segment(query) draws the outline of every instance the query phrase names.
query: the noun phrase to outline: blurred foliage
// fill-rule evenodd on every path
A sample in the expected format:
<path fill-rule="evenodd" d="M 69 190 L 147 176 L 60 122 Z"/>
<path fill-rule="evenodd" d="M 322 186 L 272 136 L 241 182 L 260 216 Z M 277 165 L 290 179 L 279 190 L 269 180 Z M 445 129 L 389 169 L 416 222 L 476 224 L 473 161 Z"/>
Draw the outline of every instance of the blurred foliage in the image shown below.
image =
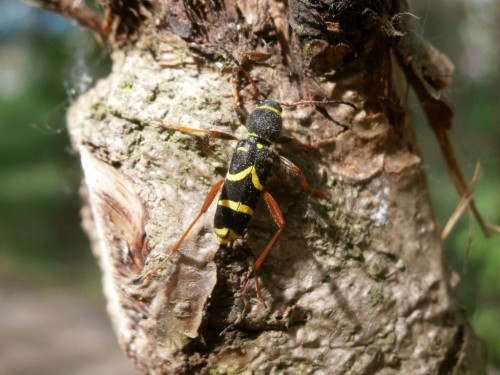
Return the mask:
<path fill-rule="evenodd" d="M 96 286 L 98 282 L 97 270 L 88 248 L 88 242 L 80 229 L 78 188 L 80 179 L 80 169 L 76 157 L 72 154 L 64 127 L 65 110 L 72 99 L 109 70 L 110 65 L 104 50 L 94 44 L 92 36 L 57 16 L 30 8 L 12 0 L 6 0 L 0 6 L 0 54 L 0 161 L 0 272 L 11 284 L 26 277 L 53 284 L 81 283 Z M 500 170 L 499 83 L 499 51 L 496 45 L 500 32 L 496 26 L 500 21 L 500 6 L 492 0 L 478 0 L 473 2 L 450 0 L 415 0 L 410 2 L 412 12 L 419 17 L 414 32 L 417 36 L 431 41 L 457 64 L 453 84 L 447 93 L 456 110 L 452 136 L 459 159 L 466 175 L 471 178 L 476 162 L 481 161 L 483 173 L 476 190 L 476 201 L 485 218 L 491 223 L 500 223 Z M 485 239 L 475 224 L 472 247 L 467 257 L 466 252 L 469 241 L 469 217 L 465 214 L 445 244 L 448 256 L 461 278 L 460 296 L 477 333 L 488 343 L 490 362 L 500 367 L 500 257 L 497 252 L 500 247 L 500 238 Z M 443 227 L 459 201 L 448 176 L 436 142 L 415 100 L 412 106 L 415 117 L 430 188 L 438 219 Z"/>
<path fill-rule="evenodd" d="M 88 48 L 89 61 L 101 59 L 91 35 L 85 31 L 76 29 L 70 22 L 58 16 L 33 9 L 22 3 L 7 1 L 0 4 L 0 76 L 1 84 L 0 89 L 0 183 L 0 271 L 6 287 L 15 287 L 15 283 L 27 279 L 49 285 L 75 283 L 85 280 L 99 280 L 89 276 L 89 271 L 97 276 L 97 270 L 80 226 L 78 189 L 81 176 L 78 160 L 70 149 L 65 127 L 65 112 L 73 93 L 87 86 L 89 74 L 98 75 L 109 69 L 109 61 L 103 61 L 94 71 L 74 71 L 82 67 L 82 52 L 76 50 Z"/>
<path fill-rule="evenodd" d="M 496 45 L 500 34 L 500 2 L 493 0 L 459 1 L 445 0 L 435 1 L 419 0 L 410 2 L 412 13 L 419 17 L 414 33 L 431 42 L 450 57 L 456 67 L 452 85 L 446 92 L 455 112 L 451 135 L 460 164 L 466 176 L 470 181 L 477 161 L 481 163 L 482 174 L 475 191 L 476 202 L 485 219 L 492 224 L 500 224 L 500 146 L 500 113 L 499 100 L 500 70 L 500 51 Z M 466 214 L 461 219 L 445 243 L 445 250 L 454 268 L 461 276 L 460 297 L 476 333 L 488 343 L 490 363 L 500 368 L 500 250 L 500 237 L 496 236 L 486 239 L 472 218 Z M 431 194 L 438 219 L 443 228 L 459 201 L 449 178 L 437 145 L 416 103 L 414 111 Z M 469 225 L 473 226 L 472 246 L 468 252 Z"/>

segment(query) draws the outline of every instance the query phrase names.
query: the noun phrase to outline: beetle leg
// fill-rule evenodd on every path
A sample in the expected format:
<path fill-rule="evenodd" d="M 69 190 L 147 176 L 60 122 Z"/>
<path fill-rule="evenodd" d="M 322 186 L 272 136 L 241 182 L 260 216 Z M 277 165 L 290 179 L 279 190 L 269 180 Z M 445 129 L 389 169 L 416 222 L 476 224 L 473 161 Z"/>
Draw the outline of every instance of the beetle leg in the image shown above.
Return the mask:
<path fill-rule="evenodd" d="M 264 191 L 263 195 L 270 213 L 274 221 L 278 226 L 278 228 L 255 263 L 253 269 L 256 287 L 257 296 L 260 302 L 266 307 L 267 307 L 261 294 L 261 291 L 258 279 L 258 272 L 263 263 L 270 251 L 272 247 L 278 238 L 285 227 L 285 221 L 281 211 L 277 203 L 272 196 L 268 192 Z"/>
<path fill-rule="evenodd" d="M 200 211 L 196 217 L 191 223 L 187 229 L 181 237 L 174 246 L 170 252 L 155 268 L 144 275 L 137 278 L 133 281 L 134 284 L 138 284 L 150 279 L 160 269 L 164 267 L 170 257 L 177 252 L 180 248 L 185 239 L 193 227 L 201 217 L 202 215 L 206 213 L 224 182 L 224 179 L 221 179 L 215 184 L 207 195 Z"/>
<path fill-rule="evenodd" d="M 293 163 L 288 159 L 278 154 L 281 164 L 291 173 L 299 178 L 303 186 L 304 190 L 312 194 L 321 198 L 327 197 L 330 193 L 311 187 L 307 181 L 302 171 L 298 166 Z"/>

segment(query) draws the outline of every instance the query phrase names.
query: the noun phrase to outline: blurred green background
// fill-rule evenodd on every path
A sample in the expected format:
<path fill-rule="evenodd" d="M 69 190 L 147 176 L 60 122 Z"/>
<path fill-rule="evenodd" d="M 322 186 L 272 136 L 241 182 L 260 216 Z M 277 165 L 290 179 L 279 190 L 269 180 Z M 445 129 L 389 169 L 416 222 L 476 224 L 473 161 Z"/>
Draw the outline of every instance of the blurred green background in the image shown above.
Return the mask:
<path fill-rule="evenodd" d="M 66 19 L 33 9 L 24 4 L 12 1 L 1 2 L 0 39 L 0 122 L 0 256 L 3 276 L 8 272 L 13 277 L 31 277 L 42 283 L 81 283 L 98 275 L 89 276 L 88 271 L 93 263 L 87 249 L 88 245 L 79 226 L 78 210 L 80 205 L 78 194 L 80 175 L 77 161 L 70 149 L 64 123 L 65 111 L 78 90 L 87 88 L 91 75 L 100 74 L 99 68 L 108 69 L 109 61 L 96 67 L 97 50 L 86 32 L 74 28 Z M 89 60 L 82 60 L 85 53 Z"/>
<path fill-rule="evenodd" d="M 475 191 L 476 203 L 484 218 L 491 223 L 500 225 L 500 51 L 498 44 L 500 37 L 500 0 L 449 0 L 429 1 L 409 1 L 413 13 L 419 17 L 415 33 L 433 44 L 450 57 L 455 66 L 452 86 L 445 92 L 455 111 L 451 135 L 460 164 L 467 179 L 471 180 L 477 162 L 481 162 L 482 174 Z M 465 214 L 444 244 L 450 263 L 461 276 L 460 297 L 475 331 L 488 344 L 488 357 L 490 365 L 498 370 L 500 365 L 500 237 L 496 236 L 486 239 L 475 221 Z M 414 109 L 419 138 L 427 172 L 427 178 L 438 220 L 443 228 L 459 200 L 450 181 L 436 142 L 425 121 L 416 103 Z M 474 228 L 473 242 L 468 255 L 469 227 L 471 220 Z"/>
<path fill-rule="evenodd" d="M 80 226 L 78 189 L 81 176 L 78 160 L 70 149 L 64 122 L 65 110 L 79 93 L 83 92 L 110 69 L 109 57 L 105 48 L 96 44 L 91 34 L 62 18 L 43 11 L 36 10 L 14 0 L 0 0 L 0 298 L 3 303 L 20 290 L 32 290 L 38 295 L 49 290 L 70 290 L 95 306 L 97 313 L 104 317 L 104 303 L 100 288 L 100 276 Z M 500 223 L 500 132 L 499 121 L 500 51 L 497 44 L 500 39 L 500 2 L 496 0 L 411 0 L 412 13 L 419 17 L 414 34 L 430 41 L 449 56 L 456 66 L 453 85 L 446 93 L 456 110 L 452 136 L 460 162 L 466 175 L 470 179 L 477 161 L 481 162 L 483 173 L 476 190 L 476 201 L 485 218 L 491 223 Z M 485 239 L 476 224 L 471 252 L 465 257 L 469 239 L 469 218 L 465 214 L 445 244 L 448 256 L 462 279 L 460 291 L 463 304 L 477 333 L 488 343 L 490 365 L 500 368 L 500 238 Z M 439 220 L 443 228 L 459 200 L 449 179 L 437 145 L 415 101 L 412 106 L 415 116 L 429 184 Z M 127 373 L 121 368 L 117 373 Z M 3 356 L 0 348 L 0 363 Z"/>
<path fill-rule="evenodd" d="M 21 2 L 13 0 L 0 0 L 0 374 L 13 375 L 35 374 L 40 375 L 95 374 L 121 375 L 139 374 L 120 350 L 105 311 L 105 304 L 100 285 L 100 274 L 90 251 L 88 241 L 81 230 L 79 213 L 81 202 L 78 194 L 81 172 L 77 159 L 70 148 L 64 120 L 66 109 L 80 92 L 84 92 L 97 78 L 106 75 L 110 68 L 109 53 L 96 44 L 92 35 L 64 18 L 32 8 Z"/>

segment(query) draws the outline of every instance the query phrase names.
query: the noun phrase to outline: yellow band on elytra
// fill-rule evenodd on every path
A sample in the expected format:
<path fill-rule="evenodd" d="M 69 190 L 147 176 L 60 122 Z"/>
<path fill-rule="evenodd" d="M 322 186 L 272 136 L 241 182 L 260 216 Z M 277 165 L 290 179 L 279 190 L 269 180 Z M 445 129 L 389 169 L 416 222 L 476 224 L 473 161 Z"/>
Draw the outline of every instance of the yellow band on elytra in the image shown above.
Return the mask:
<path fill-rule="evenodd" d="M 226 207 L 234 211 L 242 213 L 249 215 L 253 215 L 253 211 L 252 208 L 239 202 L 237 202 L 230 200 L 219 200 L 218 205 Z"/>
<path fill-rule="evenodd" d="M 254 166 L 249 166 L 249 167 L 239 172 L 234 174 L 230 173 L 227 173 L 226 178 L 227 180 L 232 181 L 239 181 L 243 179 L 250 174 L 251 174 L 252 183 L 257 190 L 261 191 L 265 188 L 264 187 L 261 183 L 258 175 Z"/>
<path fill-rule="evenodd" d="M 254 167 L 253 166 L 249 166 L 249 167 L 237 173 L 235 173 L 233 174 L 228 172 L 226 176 L 226 179 L 230 181 L 239 181 L 243 179 L 249 174 L 250 174 L 252 170 Z"/>
<path fill-rule="evenodd" d="M 221 244 L 226 244 L 239 238 L 240 236 L 235 232 L 231 229 L 226 227 L 224 228 L 214 228 L 214 232 L 216 233 L 218 242 Z"/>

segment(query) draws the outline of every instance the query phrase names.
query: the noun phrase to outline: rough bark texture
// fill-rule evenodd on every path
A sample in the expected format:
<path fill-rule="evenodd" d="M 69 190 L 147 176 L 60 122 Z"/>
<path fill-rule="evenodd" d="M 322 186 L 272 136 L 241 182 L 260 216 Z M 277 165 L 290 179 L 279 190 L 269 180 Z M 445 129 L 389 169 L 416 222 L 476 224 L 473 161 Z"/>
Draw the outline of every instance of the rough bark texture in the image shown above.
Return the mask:
<path fill-rule="evenodd" d="M 444 260 L 439 233 L 430 202 L 406 103 L 408 88 L 405 72 L 411 61 L 411 35 L 402 23 L 404 10 L 398 2 L 366 1 L 282 2 L 249 0 L 242 2 L 117 2 L 110 5 L 113 47 L 113 72 L 71 106 L 68 118 L 73 145 L 81 157 L 86 183 L 84 222 L 103 271 L 109 311 L 122 347 L 139 368 L 149 374 L 235 373 L 280 374 L 483 374 L 483 352 L 453 296 L 458 280 Z M 228 249 L 219 249 L 213 238 L 213 208 L 201 219 L 181 249 L 149 282 L 136 285 L 132 280 L 160 263 L 197 213 L 209 189 L 225 173 L 234 143 L 171 132 L 158 125 L 158 118 L 167 123 L 246 135 L 233 110 L 231 81 L 235 67 L 213 44 L 219 42 L 239 56 L 246 52 L 264 51 L 272 56 L 264 62 L 247 61 L 246 66 L 270 98 L 289 102 L 301 99 L 344 99 L 357 105 L 358 111 L 346 106 L 302 107 L 284 112 L 284 132 L 306 142 L 321 142 L 320 149 L 310 153 L 290 144 L 281 146 L 279 151 L 301 167 L 311 185 L 331 193 L 326 200 L 304 194 L 298 181 L 277 168 L 267 188 L 280 204 L 287 226 L 259 273 L 267 308 L 256 300 L 251 265 L 276 229 L 263 204 L 257 211 L 245 237 Z M 239 86 L 244 106 L 250 110 L 255 104 L 251 85 Z M 405 37 L 405 52 L 397 48 Z"/>

